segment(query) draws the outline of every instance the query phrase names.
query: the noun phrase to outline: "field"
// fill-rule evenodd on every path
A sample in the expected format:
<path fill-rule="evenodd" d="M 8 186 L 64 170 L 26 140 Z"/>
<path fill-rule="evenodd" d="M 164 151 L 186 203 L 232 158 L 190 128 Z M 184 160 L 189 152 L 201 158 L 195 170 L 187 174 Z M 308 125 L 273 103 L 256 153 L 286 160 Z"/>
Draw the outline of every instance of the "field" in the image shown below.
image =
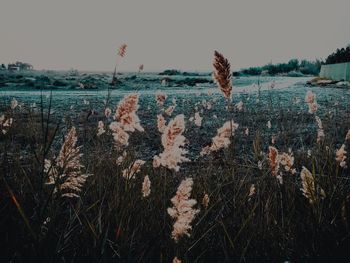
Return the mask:
<path fill-rule="evenodd" d="M 350 108 L 350 91 L 345 89 L 310 87 L 306 86 L 306 78 L 267 77 L 259 79 L 247 77 L 233 80 L 232 100 L 226 99 L 216 84 L 211 82 L 189 86 L 160 85 L 160 77 L 155 74 L 144 74 L 142 80 L 137 81 L 143 73 L 135 78 L 125 75 L 120 77 L 127 85 L 118 89 L 78 90 L 24 87 L 7 87 L 0 89 L 1 130 L 0 138 L 1 160 L 0 207 L 2 214 L 0 222 L 1 239 L 0 244 L 4 261 L 19 262 L 37 261 L 50 262 L 179 262 L 256 262 L 285 262 L 333 261 L 349 254 L 349 162 L 346 156 L 349 150 Z M 157 122 L 157 115 L 162 116 L 166 123 Z M 5 124 L 11 117 L 13 122 Z M 219 130 L 226 123 L 226 128 Z"/>

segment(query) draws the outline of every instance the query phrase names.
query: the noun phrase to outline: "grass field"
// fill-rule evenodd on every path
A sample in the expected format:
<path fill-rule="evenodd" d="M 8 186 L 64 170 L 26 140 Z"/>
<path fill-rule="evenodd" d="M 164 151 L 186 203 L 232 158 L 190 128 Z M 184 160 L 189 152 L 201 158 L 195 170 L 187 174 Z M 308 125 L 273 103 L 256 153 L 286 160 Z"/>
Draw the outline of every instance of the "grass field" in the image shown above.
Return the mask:
<path fill-rule="evenodd" d="M 156 91 L 134 95 L 126 94 L 102 98 L 57 100 L 55 95 L 41 96 L 35 106 L 32 101 L 8 96 L 1 101 L 2 112 L 0 141 L 1 157 L 0 207 L 3 215 L 0 220 L 1 244 L 4 261 L 19 262 L 37 261 L 54 262 L 80 261 L 97 262 L 176 262 L 175 257 L 183 262 L 283 262 L 330 261 L 348 254 L 349 236 L 349 163 L 346 157 L 350 142 L 346 138 L 350 125 L 349 110 L 350 92 L 346 90 L 328 90 L 300 85 L 291 89 L 276 90 L 272 88 L 259 92 L 233 92 L 232 99 L 228 101 L 219 93 L 204 92 L 170 94 L 164 102 L 155 100 Z M 316 92 L 317 110 L 310 113 L 305 97 L 308 90 Z M 157 127 L 157 115 L 162 115 L 166 123 Z M 224 131 L 217 130 L 230 120 L 239 126 L 228 125 Z M 206 146 L 211 147 L 208 154 L 199 154 Z M 169 117 L 166 113 L 172 105 L 174 110 Z M 317 124 L 317 115 L 323 124 Z M 111 115 L 104 110 L 111 109 Z"/>

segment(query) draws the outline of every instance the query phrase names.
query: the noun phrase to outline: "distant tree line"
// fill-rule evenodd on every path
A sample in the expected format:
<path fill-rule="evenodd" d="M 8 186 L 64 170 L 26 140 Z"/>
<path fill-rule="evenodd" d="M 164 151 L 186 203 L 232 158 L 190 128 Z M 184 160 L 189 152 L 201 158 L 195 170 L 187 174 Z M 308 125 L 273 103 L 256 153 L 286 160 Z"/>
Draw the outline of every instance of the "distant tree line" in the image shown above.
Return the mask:
<path fill-rule="evenodd" d="M 320 71 L 321 65 L 326 64 L 332 64 L 339 63 L 350 62 L 350 44 L 345 48 L 338 49 L 327 57 L 325 61 L 321 60 L 311 61 L 305 60 L 291 59 L 288 63 L 284 63 L 274 64 L 270 63 L 260 67 L 252 67 L 241 70 L 232 74 L 237 75 L 259 75 L 263 74 L 276 75 L 281 74 L 296 75 L 318 75 Z"/>
<path fill-rule="evenodd" d="M 332 64 L 339 63 L 350 62 L 350 46 L 349 44 L 346 48 L 343 48 L 339 49 L 339 48 L 334 52 L 326 58 L 325 63 L 326 64 Z"/>
<path fill-rule="evenodd" d="M 253 67 L 247 68 L 235 73 L 235 75 L 256 75 L 267 74 L 272 75 L 283 74 L 294 73 L 292 74 L 316 75 L 319 73 L 322 63 L 320 60 L 312 61 L 303 60 L 299 61 L 298 59 L 292 59 L 287 63 L 282 63 L 274 64 L 270 63 L 265 65 L 261 67 Z"/>

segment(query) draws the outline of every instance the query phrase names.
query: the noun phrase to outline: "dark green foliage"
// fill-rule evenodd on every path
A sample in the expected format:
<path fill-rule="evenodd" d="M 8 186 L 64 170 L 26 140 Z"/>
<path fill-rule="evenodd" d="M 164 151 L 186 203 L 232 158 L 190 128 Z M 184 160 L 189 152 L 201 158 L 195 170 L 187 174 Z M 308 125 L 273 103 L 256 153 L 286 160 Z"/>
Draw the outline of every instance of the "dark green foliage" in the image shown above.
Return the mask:
<path fill-rule="evenodd" d="M 328 64 L 342 63 L 346 62 L 350 62 L 350 45 L 349 45 L 345 48 L 337 49 L 337 50 L 326 58 L 325 63 Z"/>
<path fill-rule="evenodd" d="M 245 75 L 260 75 L 263 73 L 271 75 L 285 74 L 293 72 L 298 72 L 307 75 L 318 75 L 320 70 L 321 65 L 321 61 L 317 60 L 313 62 L 314 61 L 311 61 L 303 60 L 299 63 L 298 59 L 291 59 L 288 63 L 284 63 L 274 64 L 270 63 L 261 67 L 252 67 L 247 69 L 243 69 L 239 72 Z"/>

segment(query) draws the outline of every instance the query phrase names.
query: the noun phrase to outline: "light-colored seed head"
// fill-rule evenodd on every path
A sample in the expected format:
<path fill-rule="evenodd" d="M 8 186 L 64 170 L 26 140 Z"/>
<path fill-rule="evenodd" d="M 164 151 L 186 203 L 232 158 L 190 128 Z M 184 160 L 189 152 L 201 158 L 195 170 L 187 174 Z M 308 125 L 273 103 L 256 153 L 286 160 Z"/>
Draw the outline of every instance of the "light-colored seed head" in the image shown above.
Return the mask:
<path fill-rule="evenodd" d="M 130 179 L 134 179 L 136 174 L 140 172 L 141 168 L 141 166 L 146 162 L 144 161 L 139 159 L 135 161 L 134 162 L 129 168 L 123 170 L 122 173 L 122 174 L 124 178 L 129 180 Z"/>
<path fill-rule="evenodd" d="M 81 171 L 84 167 L 81 163 L 80 159 L 82 155 L 80 152 L 80 148 L 76 146 L 77 138 L 76 131 L 75 127 L 72 127 L 66 136 L 63 144 L 60 151 L 59 155 L 54 162 L 48 161 L 50 160 L 45 160 L 45 171 L 48 175 L 48 180 L 47 184 L 55 184 L 55 193 L 60 192 L 62 196 L 68 197 L 70 198 L 75 197 L 79 197 L 79 193 L 81 190 L 86 180 L 89 175 Z"/>
<path fill-rule="evenodd" d="M 176 194 L 171 200 L 173 207 L 167 209 L 168 214 L 174 219 L 176 220 L 173 226 L 172 237 L 178 243 L 179 238 L 184 235 L 190 236 L 189 232 L 192 228 L 191 223 L 195 217 L 200 211 L 193 208 L 198 202 L 194 199 L 190 199 L 193 183 L 193 178 L 187 178 L 181 182 L 177 190 Z"/>
<path fill-rule="evenodd" d="M 202 205 L 203 205 L 205 209 L 207 209 L 209 204 L 210 199 L 208 195 L 208 194 L 205 193 L 202 200 Z"/>
<path fill-rule="evenodd" d="M 234 136 L 235 132 L 239 126 L 240 125 L 236 123 L 232 120 L 230 121 L 225 122 L 223 126 L 217 130 L 217 134 L 216 136 L 212 138 L 212 144 L 203 148 L 200 154 L 202 156 L 209 154 L 209 153 L 217 151 L 221 149 L 226 148 L 230 145 L 231 141 L 230 140 L 231 136 Z"/>
<path fill-rule="evenodd" d="M 161 165 L 173 170 L 178 171 L 180 167 L 178 164 L 185 162 L 190 160 L 184 156 L 188 152 L 184 148 L 186 138 L 182 135 L 185 129 L 184 115 L 182 114 L 176 116 L 173 120 L 171 120 L 165 128 L 161 138 L 162 144 L 164 149 L 162 153 L 158 155 L 154 156 L 153 163 L 154 168 L 158 167 Z"/>
<path fill-rule="evenodd" d="M 143 197 L 148 197 L 150 195 L 151 191 L 151 182 L 148 175 L 147 174 L 144 178 L 144 180 L 142 184 L 142 193 Z"/>
<path fill-rule="evenodd" d="M 301 172 L 300 175 L 302 182 L 302 186 L 301 191 L 302 191 L 304 196 L 309 200 L 310 204 L 313 204 L 316 200 L 316 194 L 315 187 L 314 178 L 311 172 L 305 167 L 303 167 Z"/>

